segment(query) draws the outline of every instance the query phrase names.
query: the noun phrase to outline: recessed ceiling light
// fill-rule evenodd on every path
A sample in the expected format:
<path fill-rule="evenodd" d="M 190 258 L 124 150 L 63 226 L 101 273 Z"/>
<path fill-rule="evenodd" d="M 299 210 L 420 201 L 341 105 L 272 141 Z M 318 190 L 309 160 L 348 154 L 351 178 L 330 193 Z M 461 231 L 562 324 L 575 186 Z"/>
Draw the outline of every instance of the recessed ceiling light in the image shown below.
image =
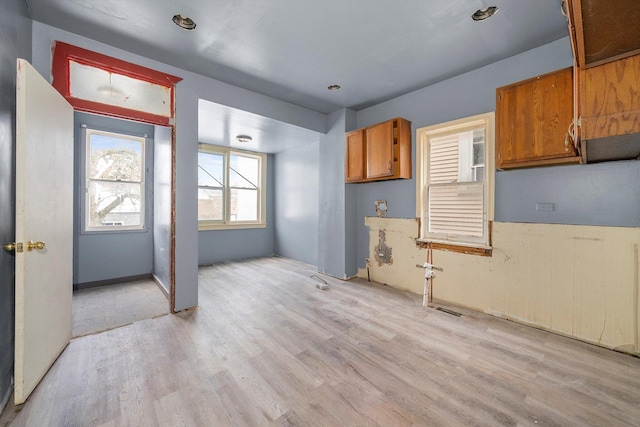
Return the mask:
<path fill-rule="evenodd" d="M 196 28 L 196 24 L 191 18 L 178 14 L 173 16 L 172 20 L 175 24 L 184 29 L 188 30 L 192 30 Z"/>
<path fill-rule="evenodd" d="M 473 21 L 481 21 L 487 19 L 492 16 L 498 11 L 498 7 L 494 6 L 490 6 L 482 9 L 477 10 L 472 16 Z"/>
<path fill-rule="evenodd" d="M 248 135 L 237 135 L 236 138 L 237 141 L 241 143 L 245 143 L 250 142 L 252 141 L 252 137 Z"/>
<path fill-rule="evenodd" d="M 336 84 L 332 84 L 327 87 L 327 89 L 333 91 L 341 89 L 341 86 Z"/>

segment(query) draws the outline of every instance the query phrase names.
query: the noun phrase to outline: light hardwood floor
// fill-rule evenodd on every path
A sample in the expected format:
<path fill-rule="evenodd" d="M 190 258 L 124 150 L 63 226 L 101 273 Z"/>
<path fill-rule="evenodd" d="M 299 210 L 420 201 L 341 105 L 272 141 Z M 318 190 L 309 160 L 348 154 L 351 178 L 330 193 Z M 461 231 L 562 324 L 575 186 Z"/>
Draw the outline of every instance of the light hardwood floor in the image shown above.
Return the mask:
<path fill-rule="evenodd" d="M 73 340 L 13 421 L 15 426 L 233 426 L 256 425 L 293 426 L 468 426 L 472 425 L 593 426 L 640 425 L 640 359 L 463 309 L 461 318 L 421 306 L 421 297 L 359 280 L 344 282 L 328 278 L 329 290 L 315 289 L 314 267 L 282 258 L 265 258 L 200 268 L 199 309 L 137 322 L 130 325 Z"/>

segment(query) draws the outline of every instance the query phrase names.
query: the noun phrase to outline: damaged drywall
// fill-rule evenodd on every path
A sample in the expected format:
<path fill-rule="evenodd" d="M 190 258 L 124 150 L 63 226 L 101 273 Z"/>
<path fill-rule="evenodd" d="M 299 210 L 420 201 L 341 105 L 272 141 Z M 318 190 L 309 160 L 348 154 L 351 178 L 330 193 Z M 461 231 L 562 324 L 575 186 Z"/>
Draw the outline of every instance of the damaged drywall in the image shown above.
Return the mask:
<path fill-rule="evenodd" d="M 386 235 L 385 230 L 380 229 L 382 230 L 378 230 L 379 241 L 378 245 L 374 247 L 373 252 L 375 259 L 380 267 L 384 264 L 393 264 L 392 248 L 386 245 Z"/>
<path fill-rule="evenodd" d="M 368 267 L 370 280 L 419 294 L 423 293 L 424 270 L 415 266 L 425 263 L 426 250 L 417 248 L 415 244 L 415 238 L 417 237 L 419 224 L 417 219 L 404 219 L 377 217 L 365 217 L 365 224 L 370 230 L 369 260 Z M 359 277 L 367 278 L 367 269 L 359 270 Z M 372 242 L 378 242 L 377 246 Z"/>
<path fill-rule="evenodd" d="M 640 296 L 638 248 L 640 244 L 640 228 L 544 224 L 506 223 L 494 222 L 492 232 L 493 256 L 480 256 L 433 249 L 433 264 L 444 268 L 444 272 L 438 274 L 433 283 L 433 299 L 443 301 L 545 329 L 617 350 L 636 354 L 640 353 Z M 379 230 L 384 230 L 386 246 L 393 248 L 393 264 L 368 263 L 371 280 L 422 295 L 425 271 L 414 266 L 426 261 L 426 250 L 417 248 L 415 242 L 418 232 L 418 219 L 407 219 L 367 217 L 364 224 L 370 228 L 370 243 L 379 240 Z M 374 244 L 370 244 L 370 260 L 374 259 Z M 359 271 L 359 276 L 367 279 L 367 269 Z"/>

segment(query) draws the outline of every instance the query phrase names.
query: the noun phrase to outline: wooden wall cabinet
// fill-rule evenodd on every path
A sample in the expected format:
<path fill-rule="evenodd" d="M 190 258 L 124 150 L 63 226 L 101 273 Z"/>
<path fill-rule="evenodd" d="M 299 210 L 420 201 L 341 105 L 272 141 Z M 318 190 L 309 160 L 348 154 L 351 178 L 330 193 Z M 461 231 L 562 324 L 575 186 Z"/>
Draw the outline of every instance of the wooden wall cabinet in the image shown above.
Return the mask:
<path fill-rule="evenodd" d="M 581 161 L 581 157 L 577 155 L 573 142 L 567 135 L 573 116 L 573 71 L 571 67 L 496 89 L 496 166 L 501 169 L 560 164 L 576 163 Z"/>
<path fill-rule="evenodd" d="M 577 77 L 574 92 L 578 122 L 577 134 L 584 162 L 635 159 L 640 155 L 640 25 L 640 8 L 632 4 L 636 0 L 565 0 L 569 25 L 569 31 L 575 59 L 575 73 Z"/>
<path fill-rule="evenodd" d="M 597 66 L 580 70 L 581 79 L 580 96 L 581 134 L 584 140 L 636 133 L 640 132 L 640 55 L 636 55 Z"/>
<path fill-rule="evenodd" d="M 352 183 L 396 179 L 411 179 L 411 123 L 405 119 L 396 118 L 374 125 L 346 133 L 345 157 L 345 182 Z"/>
<path fill-rule="evenodd" d="M 577 66 L 581 68 L 586 68 L 603 64 L 627 57 L 640 54 L 640 9 L 637 4 L 637 0 L 564 0 L 569 22 L 569 30 Z"/>
<path fill-rule="evenodd" d="M 346 134 L 346 149 L 345 153 L 346 157 L 345 166 L 345 178 L 346 182 L 359 182 L 365 179 L 365 155 L 366 157 L 364 138 L 365 134 L 364 129 L 359 129 Z"/>

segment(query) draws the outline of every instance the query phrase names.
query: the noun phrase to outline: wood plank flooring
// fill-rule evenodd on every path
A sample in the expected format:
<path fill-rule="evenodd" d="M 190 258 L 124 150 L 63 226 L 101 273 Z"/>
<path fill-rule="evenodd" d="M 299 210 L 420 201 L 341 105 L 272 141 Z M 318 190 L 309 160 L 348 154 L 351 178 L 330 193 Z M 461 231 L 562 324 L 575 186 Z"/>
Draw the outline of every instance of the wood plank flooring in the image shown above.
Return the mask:
<path fill-rule="evenodd" d="M 640 359 L 478 313 L 461 310 L 462 318 L 421 306 L 421 297 L 359 280 L 347 282 L 327 278 L 331 288 L 324 291 L 315 288 L 314 267 L 284 258 L 264 258 L 200 268 L 199 309 L 136 322 L 128 326 L 74 339 L 12 422 L 16 426 L 447 426 L 487 425 L 531 426 L 640 426 Z"/>

